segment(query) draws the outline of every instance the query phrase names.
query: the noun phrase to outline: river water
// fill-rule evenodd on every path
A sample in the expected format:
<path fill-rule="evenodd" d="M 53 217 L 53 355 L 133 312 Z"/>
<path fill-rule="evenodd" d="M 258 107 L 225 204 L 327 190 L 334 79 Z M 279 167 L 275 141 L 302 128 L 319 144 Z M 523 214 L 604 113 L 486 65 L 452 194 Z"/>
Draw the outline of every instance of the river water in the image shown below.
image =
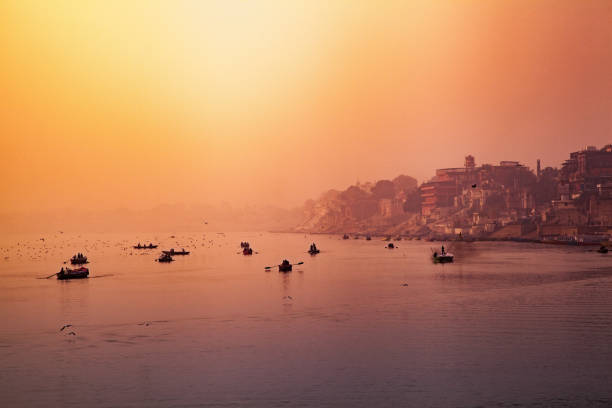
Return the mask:
<path fill-rule="evenodd" d="M 0 405 L 8 407 L 239 407 L 328 407 L 517 407 L 612 406 L 612 254 L 602 255 L 584 248 L 515 243 L 459 243 L 452 246 L 456 263 L 436 266 L 429 259 L 432 243 L 402 240 L 390 251 L 381 240 L 342 240 L 337 236 L 262 233 L 226 234 L 204 232 L 184 234 L 55 234 L 36 236 L 2 236 L 0 247 Z M 53 274 L 75 252 L 83 252 L 90 257 L 90 279 L 70 281 L 38 278 Z M 166 265 L 155 262 L 158 250 L 135 251 L 128 247 L 139 241 L 161 243 L 160 248 L 190 249 L 192 253 Z M 305 262 L 289 273 L 263 269 L 285 259 Z M 248 240 L 257 253 L 249 257 L 239 255 L 239 242 Z M 323 252 L 311 258 L 305 251 L 314 240 Z M 74 325 L 60 332 L 64 324 Z"/>

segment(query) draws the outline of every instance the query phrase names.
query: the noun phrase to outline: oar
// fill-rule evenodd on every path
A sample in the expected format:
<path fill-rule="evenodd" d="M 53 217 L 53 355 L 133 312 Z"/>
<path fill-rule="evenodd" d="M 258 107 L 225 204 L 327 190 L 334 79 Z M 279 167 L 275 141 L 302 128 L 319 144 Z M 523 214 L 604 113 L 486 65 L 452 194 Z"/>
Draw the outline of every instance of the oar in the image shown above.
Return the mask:
<path fill-rule="evenodd" d="M 48 279 L 52 277 L 57 275 L 59 273 L 55 273 L 47 277 L 37 278 L 38 279 Z"/>

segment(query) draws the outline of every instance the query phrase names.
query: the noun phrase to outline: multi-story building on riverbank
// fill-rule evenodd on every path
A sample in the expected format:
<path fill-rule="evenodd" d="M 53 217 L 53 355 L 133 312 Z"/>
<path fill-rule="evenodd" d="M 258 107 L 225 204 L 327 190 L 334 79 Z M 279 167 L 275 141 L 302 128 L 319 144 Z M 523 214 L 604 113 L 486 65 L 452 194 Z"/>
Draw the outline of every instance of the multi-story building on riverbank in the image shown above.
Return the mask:
<path fill-rule="evenodd" d="M 595 146 L 588 146 L 582 150 L 570 153 L 570 158 L 564 162 L 561 168 L 561 173 L 560 182 L 562 186 L 566 186 L 570 199 L 578 198 L 582 193 L 597 193 L 598 188 L 602 186 L 608 186 L 612 184 L 612 145 L 609 144 L 598 150 Z"/>

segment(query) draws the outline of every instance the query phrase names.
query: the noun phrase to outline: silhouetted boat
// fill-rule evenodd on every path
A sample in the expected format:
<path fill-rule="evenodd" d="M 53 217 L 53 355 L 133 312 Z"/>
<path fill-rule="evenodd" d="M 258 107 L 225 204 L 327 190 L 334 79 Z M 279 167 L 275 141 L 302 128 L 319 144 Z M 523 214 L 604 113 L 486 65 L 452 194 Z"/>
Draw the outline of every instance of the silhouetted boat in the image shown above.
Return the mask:
<path fill-rule="evenodd" d="M 137 246 L 133 246 L 134 249 L 154 249 L 158 247 L 158 245 L 148 244 L 150 245 L 140 245 L 140 242 Z"/>
<path fill-rule="evenodd" d="M 57 273 L 57 279 L 61 280 L 74 279 L 80 279 L 87 278 L 89 274 L 89 269 L 85 267 L 81 267 L 76 269 L 63 268 L 60 272 Z"/>
<path fill-rule="evenodd" d="M 366 238 L 365 239 L 369 241 L 370 239 L 371 241 L 371 236 L 370 235 L 366 235 Z"/>
<path fill-rule="evenodd" d="M 172 249 L 168 251 L 161 251 L 165 254 L 172 255 L 189 255 L 190 253 L 189 251 L 185 251 L 183 248 L 181 251 L 176 251 L 173 249 Z"/>
<path fill-rule="evenodd" d="M 342 238 L 342 239 L 346 240 L 349 239 L 349 235 L 348 234 L 344 234 Z"/>
<path fill-rule="evenodd" d="M 171 255 L 170 255 L 167 253 L 162 253 L 158 259 L 156 260 L 159 262 L 170 262 L 174 261 L 174 260 Z"/>
<path fill-rule="evenodd" d="M 311 255 L 315 255 L 319 253 L 320 251 L 316 246 L 316 244 L 314 243 L 312 243 L 309 248 L 308 253 Z"/>
<path fill-rule="evenodd" d="M 287 260 L 282 260 L 284 261 L 280 264 L 278 266 L 280 272 L 287 272 L 292 271 L 292 267 L 293 265 Z"/>
<path fill-rule="evenodd" d="M 88 263 L 88 261 L 87 257 L 80 253 L 78 254 L 73 256 L 70 260 L 71 264 L 75 265 L 79 265 Z"/>
<path fill-rule="evenodd" d="M 392 243 L 389 243 L 387 246 L 388 249 L 394 249 L 395 247 L 396 246 Z"/>
<path fill-rule="evenodd" d="M 434 263 L 450 263 L 454 261 L 454 255 L 445 251 L 444 246 L 442 246 L 441 251 L 441 253 L 434 251 L 432 255 L 432 259 Z"/>
<path fill-rule="evenodd" d="M 432 257 L 434 263 L 450 263 L 454 261 L 454 256 L 451 254 L 438 255 L 437 253 L 434 253 Z"/>
<path fill-rule="evenodd" d="M 603 245 L 598 249 L 597 253 L 598 252 L 604 254 L 608 253 L 609 251 L 607 247 Z"/>

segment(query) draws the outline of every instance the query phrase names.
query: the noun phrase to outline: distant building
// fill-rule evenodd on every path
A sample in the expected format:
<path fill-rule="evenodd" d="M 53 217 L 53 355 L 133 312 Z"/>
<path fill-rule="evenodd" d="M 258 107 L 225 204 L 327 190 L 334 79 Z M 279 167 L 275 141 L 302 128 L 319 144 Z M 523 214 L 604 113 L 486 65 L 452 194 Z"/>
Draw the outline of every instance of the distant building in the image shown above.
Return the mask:
<path fill-rule="evenodd" d="M 575 198 L 586 192 L 597 192 L 597 185 L 605 185 L 612 182 L 612 145 L 609 144 L 598 150 L 593 146 L 588 146 L 583 150 L 570 153 L 570 158 L 563 163 L 561 170 L 561 177 L 560 182 L 562 186 L 567 186 L 568 193 L 570 198 Z"/>
<path fill-rule="evenodd" d="M 469 154 L 465 159 L 465 167 L 437 169 L 435 176 L 427 182 L 422 184 L 420 190 L 422 216 L 427 217 L 435 216 L 442 213 L 445 208 L 454 207 L 456 211 L 463 209 L 468 209 L 472 211 L 479 211 L 484 210 L 491 196 L 491 203 L 496 209 L 517 210 L 521 213 L 530 212 L 535 206 L 535 199 L 532 191 L 536 181 L 536 177 L 530 169 L 516 161 L 503 161 L 496 165 L 484 164 L 479 167 L 475 167 L 475 158 Z"/>
<path fill-rule="evenodd" d="M 471 155 L 469 155 L 465 157 L 465 170 L 469 172 L 474 170 L 475 168 L 475 160 L 473 156 Z"/>

